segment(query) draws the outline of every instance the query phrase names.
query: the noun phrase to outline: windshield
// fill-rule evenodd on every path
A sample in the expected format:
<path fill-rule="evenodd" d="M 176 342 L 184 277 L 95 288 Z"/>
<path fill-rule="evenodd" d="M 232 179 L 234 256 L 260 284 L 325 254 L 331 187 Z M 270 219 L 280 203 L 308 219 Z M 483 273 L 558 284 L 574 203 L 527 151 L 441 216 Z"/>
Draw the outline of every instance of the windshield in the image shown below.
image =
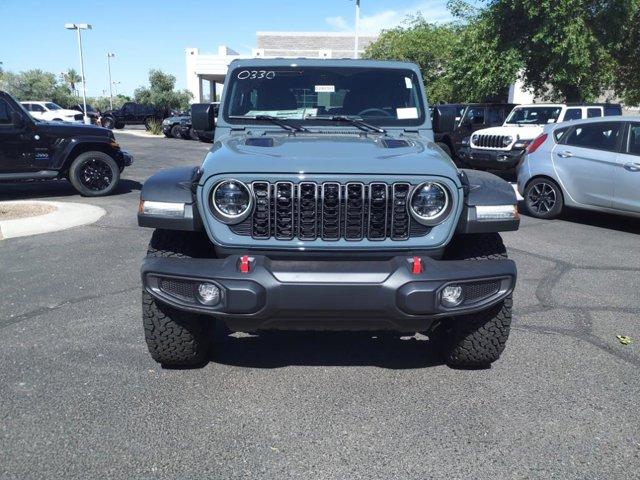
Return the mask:
<path fill-rule="evenodd" d="M 379 125 L 421 125 L 425 119 L 419 80 L 413 71 L 401 69 L 348 68 L 344 67 L 279 67 L 257 70 L 242 67 L 230 72 L 229 92 L 224 113 L 226 120 L 231 123 L 248 123 L 257 116 L 270 116 L 285 120 L 296 120 L 300 123 L 322 123 L 331 122 L 331 116 L 352 116 Z"/>
<path fill-rule="evenodd" d="M 62 109 L 60 106 L 54 103 L 50 102 L 46 103 L 45 102 L 45 107 L 49 110 L 58 110 Z"/>
<path fill-rule="evenodd" d="M 552 107 L 547 106 L 545 107 L 516 107 L 506 119 L 505 124 L 529 125 L 529 124 L 536 125 L 555 123 L 558 119 L 561 112 L 561 107 L 557 106 Z"/>

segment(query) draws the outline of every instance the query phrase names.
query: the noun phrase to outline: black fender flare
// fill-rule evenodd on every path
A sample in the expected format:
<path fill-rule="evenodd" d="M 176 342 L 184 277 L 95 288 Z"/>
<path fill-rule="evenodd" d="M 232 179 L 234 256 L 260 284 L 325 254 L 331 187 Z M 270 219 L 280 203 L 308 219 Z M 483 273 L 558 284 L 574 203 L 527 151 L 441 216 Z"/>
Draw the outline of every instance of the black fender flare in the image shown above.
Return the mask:
<path fill-rule="evenodd" d="M 157 228 L 171 230 L 194 231 L 203 231 L 203 225 L 198 210 L 195 195 L 196 188 L 202 172 L 201 168 L 193 166 L 194 167 L 178 167 L 159 171 L 144 182 L 140 195 L 140 206 L 138 214 L 138 224 L 142 227 Z M 159 202 L 167 204 L 185 204 L 182 215 L 172 215 L 153 212 L 145 208 L 145 202 Z"/>
<path fill-rule="evenodd" d="M 105 136 L 82 135 L 64 138 L 59 141 L 55 147 L 54 152 L 54 163 L 51 168 L 66 171 L 76 157 L 82 153 L 93 150 L 103 152 L 111 156 L 122 170 L 125 166 L 123 157 L 119 153 L 119 148 L 114 147 L 115 140 Z"/>
<path fill-rule="evenodd" d="M 465 193 L 463 210 L 457 228 L 457 233 L 481 233 L 518 230 L 520 221 L 517 211 L 518 200 L 515 191 L 510 183 L 495 175 L 488 172 L 468 169 L 461 169 L 460 177 Z M 513 206 L 516 213 L 514 218 L 485 220 L 479 220 L 476 207 L 480 206 L 494 207 L 503 206 Z"/>

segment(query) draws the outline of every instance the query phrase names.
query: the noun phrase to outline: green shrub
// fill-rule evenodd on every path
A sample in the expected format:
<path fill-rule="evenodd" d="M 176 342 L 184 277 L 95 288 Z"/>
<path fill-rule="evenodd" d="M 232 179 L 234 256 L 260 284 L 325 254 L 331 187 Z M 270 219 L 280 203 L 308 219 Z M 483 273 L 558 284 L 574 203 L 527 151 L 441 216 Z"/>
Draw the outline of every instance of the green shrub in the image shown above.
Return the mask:
<path fill-rule="evenodd" d="M 156 120 L 150 120 L 148 124 L 148 130 L 150 134 L 155 135 L 160 135 L 163 133 L 162 128 L 162 124 L 160 121 Z"/>

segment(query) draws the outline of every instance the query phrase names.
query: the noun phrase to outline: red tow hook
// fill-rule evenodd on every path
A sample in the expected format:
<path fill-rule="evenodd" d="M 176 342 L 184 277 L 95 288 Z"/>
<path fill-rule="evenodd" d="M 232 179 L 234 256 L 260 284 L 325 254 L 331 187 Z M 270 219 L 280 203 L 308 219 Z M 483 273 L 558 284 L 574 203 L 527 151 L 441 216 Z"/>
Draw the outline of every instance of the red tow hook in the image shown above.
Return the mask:
<path fill-rule="evenodd" d="M 411 261 L 412 265 L 412 274 L 417 275 L 421 273 L 422 273 L 422 262 L 420 257 L 414 256 Z"/>
<path fill-rule="evenodd" d="M 245 255 L 240 258 L 239 269 L 240 273 L 249 273 L 250 269 L 250 257 L 246 255 Z"/>

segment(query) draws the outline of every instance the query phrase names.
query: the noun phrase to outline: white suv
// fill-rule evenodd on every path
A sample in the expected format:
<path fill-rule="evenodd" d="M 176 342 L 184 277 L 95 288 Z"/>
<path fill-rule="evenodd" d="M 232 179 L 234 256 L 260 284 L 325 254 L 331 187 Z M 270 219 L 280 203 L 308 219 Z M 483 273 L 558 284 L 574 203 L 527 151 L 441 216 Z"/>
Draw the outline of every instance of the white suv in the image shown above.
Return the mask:
<path fill-rule="evenodd" d="M 31 115 L 33 117 L 40 120 L 49 121 L 70 122 L 79 123 L 83 123 L 83 116 L 81 112 L 74 110 L 65 109 L 52 102 L 30 101 L 23 101 L 25 102 L 20 102 Z"/>
<path fill-rule="evenodd" d="M 511 112 L 502 126 L 475 131 L 469 140 L 469 146 L 461 156 L 463 161 L 474 168 L 485 169 L 510 169 L 515 167 L 521 159 L 527 145 L 534 139 L 541 134 L 545 125 L 575 120 L 615 115 L 622 115 L 621 106 L 617 104 L 587 104 L 583 105 L 561 104 L 533 104 L 516 106 Z"/>

